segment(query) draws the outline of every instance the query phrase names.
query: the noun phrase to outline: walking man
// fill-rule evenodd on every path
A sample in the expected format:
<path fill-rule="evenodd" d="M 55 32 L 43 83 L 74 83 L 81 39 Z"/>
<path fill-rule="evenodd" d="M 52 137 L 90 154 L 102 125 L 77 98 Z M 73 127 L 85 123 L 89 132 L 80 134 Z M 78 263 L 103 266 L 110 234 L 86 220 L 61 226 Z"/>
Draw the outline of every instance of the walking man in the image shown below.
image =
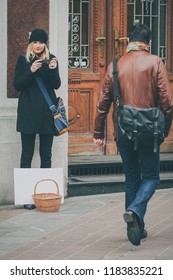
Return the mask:
<path fill-rule="evenodd" d="M 120 92 L 120 105 L 126 105 L 139 108 L 148 108 L 159 107 L 165 115 L 165 129 L 164 138 L 168 135 L 171 126 L 173 103 L 166 69 L 161 59 L 157 56 L 149 53 L 149 46 L 151 38 L 151 31 L 145 24 L 138 24 L 132 27 L 129 36 L 129 43 L 127 47 L 126 54 L 120 58 L 117 64 L 117 68 Z M 146 142 L 142 143 L 139 142 L 135 150 L 133 139 L 127 139 L 117 137 L 118 133 L 118 129 L 116 126 L 116 116 L 117 112 L 115 103 L 114 102 L 113 119 L 115 130 L 115 140 L 122 159 L 125 176 L 125 211 L 123 218 L 127 225 L 127 237 L 132 244 L 137 246 L 140 245 L 141 239 L 147 237 L 147 232 L 145 228 L 144 218 L 148 203 L 160 182 L 159 174 L 160 168 L 160 142 L 155 152 L 153 146 Z M 94 142 L 100 146 L 105 146 L 104 130 L 105 126 L 105 120 L 112 102 L 112 95 L 114 86 L 113 71 L 113 62 L 111 62 L 107 70 L 100 93 L 95 122 L 94 135 Z"/>

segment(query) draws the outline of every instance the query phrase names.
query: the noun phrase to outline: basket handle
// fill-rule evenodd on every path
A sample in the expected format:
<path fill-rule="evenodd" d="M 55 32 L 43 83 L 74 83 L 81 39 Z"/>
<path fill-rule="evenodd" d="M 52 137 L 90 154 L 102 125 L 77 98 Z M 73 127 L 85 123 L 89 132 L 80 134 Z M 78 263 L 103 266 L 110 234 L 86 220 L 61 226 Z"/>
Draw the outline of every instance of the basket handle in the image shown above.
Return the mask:
<path fill-rule="evenodd" d="M 58 184 L 55 180 L 51 179 L 43 179 L 39 181 L 38 181 L 35 186 L 34 189 L 34 196 L 36 193 L 36 189 L 39 183 L 43 182 L 44 181 L 50 181 L 54 182 L 57 188 L 57 193 L 59 196 L 59 188 Z"/>

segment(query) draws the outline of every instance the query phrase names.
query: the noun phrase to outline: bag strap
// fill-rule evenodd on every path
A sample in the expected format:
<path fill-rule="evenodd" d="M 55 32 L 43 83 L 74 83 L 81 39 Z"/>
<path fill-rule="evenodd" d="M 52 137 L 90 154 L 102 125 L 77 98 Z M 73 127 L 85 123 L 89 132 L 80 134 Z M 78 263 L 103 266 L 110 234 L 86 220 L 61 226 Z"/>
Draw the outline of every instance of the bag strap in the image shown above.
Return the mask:
<path fill-rule="evenodd" d="M 49 108 L 52 112 L 53 115 L 57 114 L 57 109 L 55 105 L 53 103 L 45 86 L 43 83 L 42 79 L 40 77 L 36 76 L 35 77 L 36 81 L 42 93 L 45 98 L 45 99 L 48 104 Z"/>
<path fill-rule="evenodd" d="M 117 65 L 118 57 L 114 57 L 113 62 L 113 71 L 114 85 L 112 97 L 113 97 L 113 102 L 115 102 L 117 107 L 119 106 L 120 92 L 119 87 L 118 76 L 117 69 Z M 117 146 L 117 154 L 119 154 L 119 151 Z"/>
<path fill-rule="evenodd" d="M 158 116 L 155 116 L 154 123 L 153 122 L 154 128 L 154 133 L 153 131 L 154 141 L 154 152 L 156 152 L 158 147 L 158 135 L 159 137 L 158 132 Z"/>
<path fill-rule="evenodd" d="M 119 84 L 118 79 L 117 64 L 118 58 L 116 57 L 114 57 L 113 62 L 113 71 L 114 83 L 113 96 L 113 100 L 117 105 L 118 107 L 119 103 L 120 95 Z"/>

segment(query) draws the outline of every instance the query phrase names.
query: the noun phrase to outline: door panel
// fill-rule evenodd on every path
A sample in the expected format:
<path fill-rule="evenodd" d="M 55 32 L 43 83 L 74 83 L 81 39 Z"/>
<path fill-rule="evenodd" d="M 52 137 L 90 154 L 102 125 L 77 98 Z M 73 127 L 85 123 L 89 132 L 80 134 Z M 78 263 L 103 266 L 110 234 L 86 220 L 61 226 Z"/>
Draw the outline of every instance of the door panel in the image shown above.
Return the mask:
<path fill-rule="evenodd" d="M 73 118 L 73 113 L 78 114 L 78 118 L 76 118 L 76 122 L 70 127 L 69 138 L 69 155 L 84 154 L 101 154 L 105 151 L 100 150 L 93 142 L 93 133 L 94 121 L 100 85 L 101 82 L 106 70 L 106 12 L 106 0 L 97 1 L 69 0 L 69 16 L 70 20 L 69 37 L 69 81 L 68 92 L 69 114 L 69 118 Z M 88 34 L 88 39 L 87 41 L 86 34 Z"/>
<path fill-rule="evenodd" d="M 75 115 L 78 114 L 78 119 L 71 127 L 70 131 L 74 133 L 89 133 L 90 129 L 90 121 L 89 123 L 90 117 L 90 105 L 91 107 L 90 101 L 90 97 L 92 94 L 92 89 L 77 89 L 79 90 L 71 91 L 69 95 L 70 95 L 69 104 L 73 104 L 73 106 L 74 110 L 71 113 L 71 117 L 69 113 L 69 117 L 73 119 Z M 81 112 L 81 108 L 83 108 L 83 112 L 82 113 L 78 113 Z"/>

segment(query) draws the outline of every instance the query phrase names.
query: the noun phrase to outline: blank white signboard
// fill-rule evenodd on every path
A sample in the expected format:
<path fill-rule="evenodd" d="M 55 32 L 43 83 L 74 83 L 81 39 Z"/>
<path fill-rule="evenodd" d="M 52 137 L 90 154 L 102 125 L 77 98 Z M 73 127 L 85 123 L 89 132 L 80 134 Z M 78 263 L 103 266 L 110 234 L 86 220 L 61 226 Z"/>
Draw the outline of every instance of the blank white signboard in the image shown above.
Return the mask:
<path fill-rule="evenodd" d="M 36 185 L 36 193 L 58 193 L 57 187 L 56 185 L 52 180 L 56 181 L 57 185 L 58 185 L 59 193 L 62 197 L 62 204 L 64 201 L 64 191 L 63 172 L 63 168 L 14 168 L 14 189 L 15 205 L 30 204 L 34 204 L 33 198 L 32 196 L 34 193 L 34 189 Z M 51 180 L 46 180 L 44 179 L 50 179 Z M 46 181 L 40 181 L 44 180 Z"/>

